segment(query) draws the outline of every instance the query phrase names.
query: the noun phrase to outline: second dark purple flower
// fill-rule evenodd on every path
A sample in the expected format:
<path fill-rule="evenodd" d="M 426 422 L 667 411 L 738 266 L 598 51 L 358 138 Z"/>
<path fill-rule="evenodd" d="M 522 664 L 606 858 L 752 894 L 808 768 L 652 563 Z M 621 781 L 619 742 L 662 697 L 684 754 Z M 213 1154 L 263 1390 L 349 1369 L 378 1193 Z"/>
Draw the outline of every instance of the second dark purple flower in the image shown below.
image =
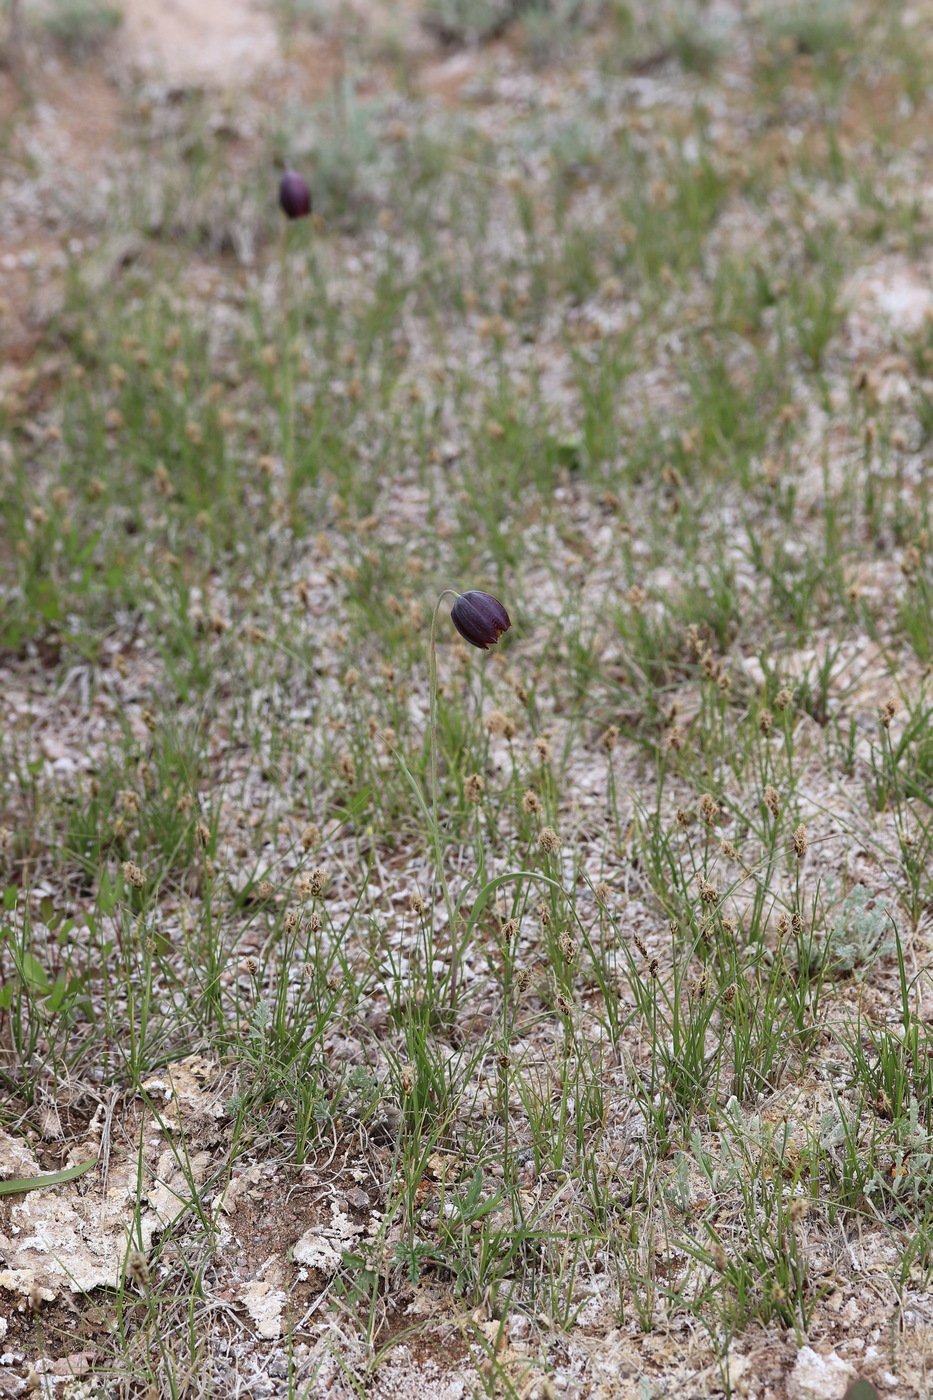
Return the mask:
<path fill-rule="evenodd" d="M 286 216 L 290 219 L 305 217 L 311 214 L 312 204 L 310 189 L 304 178 L 294 170 L 288 169 L 281 178 L 279 189 L 279 204 Z"/>
<path fill-rule="evenodd" d="M 481 591 L 471 590 L 459 595 L 451 608 L 451 618 L 460 635 L 477 648 L 488 650 L 510 627 L 510 620 L 505 608 L 494 596 Z"/>

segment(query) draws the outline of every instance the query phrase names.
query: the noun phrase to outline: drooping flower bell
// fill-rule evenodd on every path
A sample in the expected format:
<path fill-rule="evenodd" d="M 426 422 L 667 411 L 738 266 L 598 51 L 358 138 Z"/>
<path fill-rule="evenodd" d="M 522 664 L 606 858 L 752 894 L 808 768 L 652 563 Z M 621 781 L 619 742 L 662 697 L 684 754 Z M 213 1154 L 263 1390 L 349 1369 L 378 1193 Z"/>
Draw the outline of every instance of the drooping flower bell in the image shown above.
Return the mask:
<path fill-rule="evenodd" d="M 312 203 L 310 189 L 304 178 L 294 170 L 287 169 L 281 179 L 279 187 L 279 204 L 285 214 L 290 220 L 308 216 L 312 210 Z"/>
<path fill-rule="evenodd" d="M 510 626 L 510 620 L 505 608 L 496 598 L 485 592 L 471 590 L 457 596 L 451 611 L 451 619 L 462 637 L 477 648 L 488 650 L 490 645 L 495 644 Z"/>

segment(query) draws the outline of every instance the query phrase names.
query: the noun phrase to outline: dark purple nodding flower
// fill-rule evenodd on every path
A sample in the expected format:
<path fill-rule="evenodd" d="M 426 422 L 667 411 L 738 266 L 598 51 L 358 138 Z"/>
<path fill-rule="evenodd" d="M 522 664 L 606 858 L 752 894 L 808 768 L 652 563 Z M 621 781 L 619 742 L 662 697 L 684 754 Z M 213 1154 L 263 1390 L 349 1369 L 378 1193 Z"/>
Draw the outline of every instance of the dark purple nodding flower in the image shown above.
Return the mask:
<path fill-rule="evenodd" d="M 484 592 L 472 590 L 457 596 L 451 611 L 451 618 L 460 635 L 471 644 L 481 649 L 487 649 L 498 640 L 510 626 L 510 619 L 504 607 L 495 597 Z"/>
<path fill-rule="evenodd" d="M 288 169 L 281 178 L 279 189 L 279 204 L 286 216 L 290 219 L 300 218 L 310 215 L 312 207 L 310 188 L 304 178 L 295 171 Z"/>

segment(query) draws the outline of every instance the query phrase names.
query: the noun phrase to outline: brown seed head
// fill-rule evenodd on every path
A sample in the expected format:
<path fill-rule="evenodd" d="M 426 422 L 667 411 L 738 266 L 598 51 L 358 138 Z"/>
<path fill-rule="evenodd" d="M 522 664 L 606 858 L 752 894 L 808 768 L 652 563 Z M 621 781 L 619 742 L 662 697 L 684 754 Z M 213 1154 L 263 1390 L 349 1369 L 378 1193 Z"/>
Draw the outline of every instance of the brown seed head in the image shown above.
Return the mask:
<path fill-rule="evenodd" d="M 798 860 L 802 860 L 806 853 L 809 845 L 809 840 L 806 826 L 802 822 L 794 831 L 792 839 L 793 847 Z"/>
<path fill-rule="evenodd" d="M 716 885 L 702 876 L 699 876 L 697 881 L 698 889 L 701 899 L 706 904 L 712 905 L 718 902 L 718 891 Z"/>
<path fill-rule="evenodd" d="M 571 936 L 566 931 L 561 933 L 559 941 L 562 954 L 568 962 L 573 962 L 577 953 L 577 947 L 575 942 Z"/>
<path fill-rule="evenodd" d="M 296 895 L 303 900 L 320 897 L 323 893 L 327 885 L 329 877 L 327 871 L 322 868 L 318 868 L 309 874 L 304 872 L 297 879 L 295 885 Z"/>
<path fill-rule="evenodd" d="M 541 811 L 542 807 L 541 801 L 537 793 L 530 789 L 524 792 L 522 799 L 522 806 L 523 812 L 527 815 L 535 814 Z"/>
<path fill-rule="evenodd" d="M 775 700 L 776 708 L 783 713 L 793 702 L 793 697 L 790 691 L 783 687 L 778 693 Z"/>
<path fill-rule="evenodd" d="M 141 1288 L 148 1288 L 150 1283 L 150 1273 L 148 1263 L 144 1254 L 137 1250 L 132 1250 L 127 1258 L 126 1271 L 127 1275 Z"/>
<path fill-rule="evenodd" d="M 796 1226 L 804 1220 L 809 1211 L 809 1201 L 803 1197 L 796 1196 L 791 1201 L 788 1208 L 788 1217 L 792 1225 Z"/>
<path fill-rule="evenodd" d="M 758 726 L 762 735 L 766 737 L 770 736 L 773 728 L 774 718 L 770 710 L 766 709 L 762 709 L 759 713 L 758 720 Z"/>
<path fill-rule="evenodd" d="M 764 793 L 764 803 L 774 816 L 778 816 L 780 809 L 780 798 L 776 790 L 771 784 L 767 784 Z"/>
<path fill-rule="evenodd" d="M 600 744 L 605 751 L 609 753 L 613 752 L 617 746 L 619 735 L 619 728 L 615 725 L 610 725 L 603 733 L 600 740 Z"/>
<path fill-rule="evenodd" d="M 561 849 L 561 841 L 556 831 L 550 827 L 545 827 L 540 830 L 536 839 L 538 847 L 546 854 L 555 854 Z"/>
<path fill-rule="evenodd" d="M 516 732 L 515 722 L 498 709 L 491 712 L 486 721 L 486 728 L 491 735 L 503 737 L 510 741 L 515 736 Z"/>
<path fill-rule="evenodd" d="M 464 781 L 464 795 L 467 801 L 477 804 L 482 801 L 485 789 L 485 780 L 483 776 L 479 774 L 473 774 L 466 777 Z"/>
<path fill-rule="evenodd" d="M 144 874 L 140 867 L 132 861 L 124 861 L 122 868 L 124 877 L 127 883 L 132 887 L 140 890 L 144 888 L 146 882 Z"/>
<path fill-rule="evenodd" d="M 699 814 L 706 825 L 713 826 L 717 820 L 719 815 L 719 805 L 711 794 L 706 793 L 701 796 L 699 803 Z"/>

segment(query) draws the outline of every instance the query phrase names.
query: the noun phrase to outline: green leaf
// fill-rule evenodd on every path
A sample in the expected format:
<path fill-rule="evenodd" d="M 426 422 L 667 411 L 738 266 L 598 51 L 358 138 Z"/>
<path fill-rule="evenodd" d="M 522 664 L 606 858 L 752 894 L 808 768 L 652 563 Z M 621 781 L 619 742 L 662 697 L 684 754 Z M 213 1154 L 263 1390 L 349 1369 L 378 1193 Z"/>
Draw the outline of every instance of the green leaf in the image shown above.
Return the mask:
<path fill-rule="evenodd" d="M 35 1177 L 4 1180 L 0 1181 L 0 1196 L 14 1194 L 64 1184 L 76 1179 L 97 1165 L 97 1159 L 93 1159 L 56 1173 L 42 1175 Z"/>
<path fill-rule="evenodd" d="M 861 1379 L 856 1381 L 849 1387 L 845 1393 L 844 1400 L 878 1400 L 878 1395 L 874 1386 L 867 1380 Z"/>
<path fill-rule="evenodd" d="M 61 1005 L 66 993 L 68 986 L 68 981 L 64 974 L 60 974 L 56 979 L 53 985 L 50 993 L 46 1000 L 46 1009 L 51 1013 L 55 1013 Z"/>
<path fill-rule="evenodd" d="M 23 979 L 32 991 L 48 992 L 50 986 L 47 974 L 41 963 L 32 953 L 25 952 L 21 955 L 20 966 L 20 972 Z"/>

